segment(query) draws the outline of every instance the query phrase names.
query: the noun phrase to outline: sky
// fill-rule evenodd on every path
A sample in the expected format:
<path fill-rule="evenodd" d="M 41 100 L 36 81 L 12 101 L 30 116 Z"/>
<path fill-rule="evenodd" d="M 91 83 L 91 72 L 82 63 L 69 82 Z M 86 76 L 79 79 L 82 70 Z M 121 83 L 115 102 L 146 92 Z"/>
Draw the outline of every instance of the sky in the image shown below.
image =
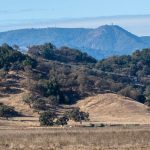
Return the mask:
<path fill-rule="evenodd" d="M 23 28 L 46 27 L 56 26 L 59 27 L 87 27 L 92 28 L 97 27 L 104 24 L 109 24 L 114 23 L 119 25 L 139 35 L 150 35 L 150 0 L 0 0 L 0 31 L 4 31 Z"/>

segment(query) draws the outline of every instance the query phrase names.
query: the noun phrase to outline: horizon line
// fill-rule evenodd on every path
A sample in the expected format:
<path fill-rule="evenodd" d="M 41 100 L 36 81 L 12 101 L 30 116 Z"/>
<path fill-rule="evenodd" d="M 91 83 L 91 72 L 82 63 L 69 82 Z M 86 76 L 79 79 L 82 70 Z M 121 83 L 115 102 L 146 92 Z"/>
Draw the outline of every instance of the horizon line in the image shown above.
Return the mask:
<path fill-rule="evenodd" d="M 50 19 L 46 18 L 42 19 L 33 19 L 11 20 L 1 20 L 0 25 L 0 29 L 1 27 L 0 33 L 5 32 L 20 30 L 29 29 L 34 29 L 53 28 L 79 28 L 92 29 L 97 28 L 103 25 L 113 25 L 111 24 L 117 25 L 139 36 L 149 36 L 150 34 L 149 25 L 150 27 L 150 21 L 148 21 L 150 17 L 150 14 L 137 14 L 135 15 L 120 15 L 104 16 L 90 17 L 72 18 L 68 18 Z"/>

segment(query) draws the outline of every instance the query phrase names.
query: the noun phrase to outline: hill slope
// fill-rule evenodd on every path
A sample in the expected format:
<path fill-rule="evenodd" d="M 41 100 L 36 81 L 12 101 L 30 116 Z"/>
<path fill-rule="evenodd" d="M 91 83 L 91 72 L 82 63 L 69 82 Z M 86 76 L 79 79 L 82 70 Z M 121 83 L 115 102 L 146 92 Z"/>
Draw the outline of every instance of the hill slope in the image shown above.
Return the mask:
<path fill-rule="evenodd" d="M 150 49 L 146 49 L 141 51 L 137 51 L 131 56 L 114 57 L 98 62 L 93 58 L 75 49 L 71 49 L 66 47 L 58 49 L 51 43 L 46 43 L 48 44 L 30 47 L 28 54 L 22 54 L 5 43 L 0 48 L 0 102 L 2 107 L 5 105 L 15 107 L 15 110 L 23 115 L 22 118 L 14 118 L 9 124 L 21 126 L 39 126 L 38 117 L 38 113 L 49 110 L 56 112 L 59 116 L 63 112 L 73 107 L 75 102 L 79 101 L 76 106 L 78 106 L 85 111 L 89 111 L 91 119 L 91 122 L 98 121 L 96 122 L 119 123 L 150 123 L 150 118 L 147 109 L 149 107 L 142 104 L 150 104 L 149 93 L 149 64 Z M 112 93 L 118 93 L 132 98 L 139 102 L 136 102 L 131 99 L 113 94 L 107 94 L 90 97 L 88 96 L 96 95 L 102 93 L 108 93 L 108 91 Z M 0 117 L 0 126 L 7 126 L 7 120 L 3 121 Z M 82 98 L 86 98 L 85 100 L 80 102 Z M 140 69 L 144 67 L 144 71 Z M 132 77 L 130 71 L 131 71 L 133 75 Z M 135 77 L 139 79 L 136 81 Z M 142 65 L 142 67 L 138 66 Z"/>
<path fill-rule="evenodd" d="M 79 107 L 84 111 L 89 112 L 91 121 L 94 122 L 99 122 L 115 124 L 115 123 L 120 124 L 120 123 L 127 124 L 137 123 L 138 124 L 149 124 L 150 122 L 149 114 L 147 109 L 149 108 L 147 106 L 140 103 L 136 102 L 129 98 L 124 97 L 119 95 L 108 93 L 110 94 L 100 94 L 96 96 L 86 98 L 83 100 L 80 101 L 75 105 Z"/>
<path fill-rule="evenodd" d="M 43 44 L 43 43 L 47 42 L 51 42 L 57 46 L 58 47 L 65 46 L 69 46 L 69 47 L 81 49 L 82 51 L 86 52 L 92 56 L 99 59 L 113 55 L 131 54 L 134 50 L 138 49 L 147 48 L 150 46 L 148 41 L 143 40 L 146 38 L 141 38 L 131 33 L 116 25 L 105 25 L 95 29 L 72 28 L 56 28 L 34 29 L 28 29 L 18 30 L 0 33 L 0 44 L 5 43 L 12 45 L 16 44 L 20 46 L 25 47 L 31 45 Z"/>

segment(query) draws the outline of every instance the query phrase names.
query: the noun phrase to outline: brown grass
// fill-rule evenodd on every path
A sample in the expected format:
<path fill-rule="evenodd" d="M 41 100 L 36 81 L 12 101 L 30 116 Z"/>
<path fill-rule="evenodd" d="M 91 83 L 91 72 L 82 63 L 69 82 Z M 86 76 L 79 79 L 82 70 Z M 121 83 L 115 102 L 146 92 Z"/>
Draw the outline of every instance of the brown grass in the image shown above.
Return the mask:
<path fill-rule="evenodd" d="M 31 126 L 29 127 L 36 126 L 34 127 L 39 126 L 39 121 L 38 117 L 39 117 L 37 112 L 34 112 L 33 109 L 31 109 L 28 105 L 23 102 L 22 98 L 25 93 L 26 95 L 26 90 L 25 92 L 18 94 L 9 94 L 9 96 L 0 98 L 0 102 L 1 102 L 6 105 L 11 106 L 13 106 L 14 107 L 16 111 L 20 112 L 24 117 L 20 117 L 10 118 L 9 120 L 5 120 L 0 118 L 0 128 L 1 126 L 5 127 L 9 127 L 7 126 L 14 127 L 24 127 Z"/>
<path fill-rule="evenodd" d="M 89 112 L 90 116 L 90 120 L 93 122 L 101 122 L 109 124 L 150 124 L 150 113 L 148 112 L 148 108 L 147 106 L 140 103 L 132 100 L 132 99 L 115 94 L 114 94 L 108 93 L 110 94 L 100 94 L 96 96 L 86 98 L 86 99 L 80 101 L 75 105 L 79 107 L 84 111 Z"/>
<path fill-rule="evenodd" d="M 150 150 L 150 128 L 134 128 L 136 129 L 130 128 L 113 128 L 107 127 L 102 129 L 100 128 L 70 128 L 72 129 L 58 128 L 37 129 L 15 130 L 0 130 L 0 149 L 3 150 L 62 150 L 116 150 Z"/>
<path fill-rule="evenodd" d="M 79 108 L 84 111 L 89 112 L 90 116 L 90 122 L 84 123 L 85 124 L 93 123 L 96 124 L 104 123 L 107 124 L 150 124 L 150 113 L 148 112 L 148 108 L 147 106 L 140 103 L 136 102 L 131 99 L 118 95 L 108 93 L 110 94 L 100 94 L 96 96 L 90 97 L 87 98 L 78 102 L 75 106 L 81 107 Z M 27 104 L 23 103 L 22 98 L 22 97 L 26 92 L 25 90 L 25 92 L 18 94 L 13 94 L 8 96 L 10 97 L 4 97 L 0 98 L 0 102 L 2 102 L 7 105 L 12 106 L 14 106 L 16 110 L 20 112 L 27 117 L 21 117 L 13 118 L 8 121 L 0 119 L 0 126 L 6 127 L 10 126 L 15 127 L 35 127 L 39 126 L 38 115 L 38 114 L 33 111 Z M 67 110 L 71 107 L 74 107 L 72 106 L 62 106 L 59 111 L 61 112 L 62 111 L 63 112 Z M 74 125 L 78 124 L 79 123 L 69 122 L 69 124 Z"/>

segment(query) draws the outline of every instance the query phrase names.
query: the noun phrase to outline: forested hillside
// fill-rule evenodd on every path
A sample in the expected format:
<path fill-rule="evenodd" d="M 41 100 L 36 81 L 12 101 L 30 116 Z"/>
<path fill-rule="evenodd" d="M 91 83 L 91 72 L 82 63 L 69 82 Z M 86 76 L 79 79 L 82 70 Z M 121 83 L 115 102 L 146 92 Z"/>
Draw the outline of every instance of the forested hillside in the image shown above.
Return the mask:
<path fill-rule="evenodd" d="M 97 68 L 110 75 L 111 75 L 114 80 L 118 81 L 121 77 L 125 79 L 125 78 L 128 79 L 121 82 L 126 82 L 127 86 L 119 92 L 122 94 L 126 96 L 132 97 L 132 92 L 136 90 L 139 94 L 140 93 L 145 96 L 145 97 L 148 101 L 150 98 L 150 93 L 149 95 L 150 87 L 150 49 L 143 49 L 142 51 L 138 50 L 134 52 L 130 57 L 130 55 L 126 56 L 127 55 L 121 56 L 116 56 L 108 58 L 98 62 L 96 65 Z M 116 76 L 120 77 L 120 78 L 116 78 Z"/>
<path fill-rule="evenodd" d="M 0 48 L 0 72 L 0 76 L 1 80 L 0 87 L 4 87 L 8 88 L 9 71 L 12 71 L 21 76 L 25 79 L 19 79 L 19 85 L 27 91 L 28 91 L 28 94 L 24 96 L 23 101 L 27 104 L 34 109 L 39 110 L 45 110 L 52 106 L 57 106 L 60 104 L 71 104 L 83 98 L 101 93 L 114 93 L 123 95 L 131 98 L 135 100 L 149 105 L 150 97 L 149 93 L 150 87 L 150 49 L 145 49 L 141 51 L 136 51 L 130 56 L 116 56 L 105 59 L 101 61 L 98 61 L 87 54 L 75 49 L 72 49 L 67 47 L 63 47 L 59 49 L 51 43 L 47 43 L 47 44 L 29 47 L 28 54 L 23 54 L 14 49 L 6 44 L 2 45 Z M 6 90 L 2 90 L 1 93 L 9 92 Z M 9 90 L 11 91 L 11 86 L 9 86 Z"/>

